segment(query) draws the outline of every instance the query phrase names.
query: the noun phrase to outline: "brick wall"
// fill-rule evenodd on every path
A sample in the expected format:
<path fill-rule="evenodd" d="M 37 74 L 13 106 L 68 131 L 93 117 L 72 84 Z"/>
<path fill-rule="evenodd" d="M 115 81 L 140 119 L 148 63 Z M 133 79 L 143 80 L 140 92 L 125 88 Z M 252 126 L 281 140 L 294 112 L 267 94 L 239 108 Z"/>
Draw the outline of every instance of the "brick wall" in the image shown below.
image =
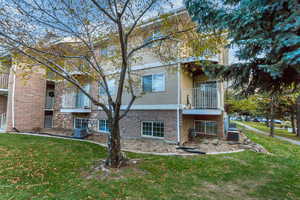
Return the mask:
<path fill-rule="evenodd" d="M 130 111 L 125 118 L 123 118 L 120 122 L 120 126 L 121 136 L 125 138 L 140 138 L 141 136 L 141 122 L 144 121 L 163 121 L 165 127 L 164 140 L 172 142 L 177 142 L 177 125 L 176 121 L 177 119 L 177 115 L 176 111 L 172 110 L 167 110 L 163 111 L 159 110 L 146 110 L 148 111 L 140 110 L 133 110 L 135 111 Z M 93 118 L 102 119 L 106 119 L 106 114 L 102 111 L 98 112 L 96 112 L 92 113 L 91 117 Z"/>
<path fill-rule="evenodd" d="M 165 126 L 165 135 L 164 140 L 172 142 L 177 142 L 177 129 L 176 118 L 177 114 L 176 111 L 160 111 L 157 110 L 153 111 L 130 111 L 127 116 L 120 121 L 120 126 L 121 136 L 124 138 L 141 138 L 141 121 L 163 121 Z M 97 120 L 102 119 L 106 119 L 106 115 L 105 115 L 104 111 L 94 111 L 90 114 L 61 113 L 58 111 L 54 113 L 54 128 L 61 128 L 72 129 L 74 126 L 74 118 L 88 118 Z"/>
<path fill-rule="evenodd" d="M 14 77 L 14 73 L 12 72 L 10 73 L 9 80 L 8 110 L 7 115 L 7 130 L 9 131 L 13 129 L 12 114 L 12 109 L 14 109 L 15 128 L 21 131 L 30 131 L 34 130 L 38 128 L 43 128 L 44 124 L 44 107 L 45 103 L 46 83 L 44 76 L 45 71 L 38 68 L 33 70 L 33 73 L 31 73 L 29 78 L 26 82 L 20 75 L 21 69 L 16 69 L 14 100 L 12 96 Z M 13 104 L 12 101 L 14 101 L 14 108 L 12 108 Z"/>

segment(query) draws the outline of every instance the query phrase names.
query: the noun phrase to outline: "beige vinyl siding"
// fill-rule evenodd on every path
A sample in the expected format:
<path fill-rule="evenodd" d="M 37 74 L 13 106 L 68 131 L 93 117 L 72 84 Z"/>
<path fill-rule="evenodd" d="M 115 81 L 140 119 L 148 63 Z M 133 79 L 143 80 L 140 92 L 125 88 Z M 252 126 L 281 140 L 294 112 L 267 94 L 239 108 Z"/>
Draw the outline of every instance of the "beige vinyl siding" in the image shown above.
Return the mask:
<path fill-rule="evenodd" d="M 163 73 L 165 76 L 165 90 L 160 92 L 148 92 L 144 94 L 140 97 L 136 99 L 134 105 L 151 105 L 172 104 L 177 104 L 177 93 L 178 83 L 176 67 L 175 65 L 171 65 L 173 66 L 166 67 L 166 66 L 148 69 L 140 70 L 138 72 L 140 77 L 139 80 L 141 83 L 141 79 L 143 75 L 159 74 Z M 122 105 L 126 105 L 129 103 L 131 95 L 124 95 Z M 142 90 L 142 86 L 141 84 L 139 89 L 140 91 Z"/>

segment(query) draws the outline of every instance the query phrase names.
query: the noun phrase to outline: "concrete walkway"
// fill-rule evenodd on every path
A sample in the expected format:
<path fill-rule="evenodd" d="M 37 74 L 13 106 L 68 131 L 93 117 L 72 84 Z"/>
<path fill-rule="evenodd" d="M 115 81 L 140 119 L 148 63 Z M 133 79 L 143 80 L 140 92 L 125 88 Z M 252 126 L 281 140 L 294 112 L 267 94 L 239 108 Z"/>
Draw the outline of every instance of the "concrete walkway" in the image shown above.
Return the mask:
<path fill-rule="evenodd" d="M 244 123 L 235 121 L 235 123 L 244 127 L 250 130 L 258 133 L 261 134 L 269 136 L 269 133 L 267 132 L 265 132 L 250 126 L 245 124 Z M 276 136 L 276 134 L 274 137 L 279 139 L 282 140 L 287 141 L 289 142 L 300 146 L 300 141 L 295 140 L 280 136 Z"/>

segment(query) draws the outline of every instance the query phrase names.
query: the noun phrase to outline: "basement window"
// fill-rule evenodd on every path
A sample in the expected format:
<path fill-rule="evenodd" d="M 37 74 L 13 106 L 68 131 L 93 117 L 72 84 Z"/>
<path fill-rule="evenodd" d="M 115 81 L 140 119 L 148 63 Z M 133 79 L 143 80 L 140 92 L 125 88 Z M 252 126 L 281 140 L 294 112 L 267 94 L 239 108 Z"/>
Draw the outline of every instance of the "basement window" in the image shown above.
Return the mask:
<path fill-rule="evenodd" d="M 149 137 L 157 137 L 161 138 L 164 137 L 164 122 L 162 121 L 143 121 L 142 124 L 142 136 Z"/>
<path fill-rule="evenodd" d="M 99 131 L 102 132 L 110 132 L 111 128 L 110 130 L 110 125 L 108 121 L 109 120 L 99 120 Z"/>
<path fill-rule="evenodd" d="M 74 123 L 74 128 L 88 128 L 88 124 L 89 120 L 85 118 L 75 118 Z"/>

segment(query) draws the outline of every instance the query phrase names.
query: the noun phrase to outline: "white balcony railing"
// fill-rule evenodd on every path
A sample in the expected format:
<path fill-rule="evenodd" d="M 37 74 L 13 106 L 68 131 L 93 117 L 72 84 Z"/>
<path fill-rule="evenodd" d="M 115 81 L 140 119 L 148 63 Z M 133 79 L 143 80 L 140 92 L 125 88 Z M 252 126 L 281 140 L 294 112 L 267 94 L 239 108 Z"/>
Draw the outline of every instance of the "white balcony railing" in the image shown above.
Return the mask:
<path fill-rule="evenodd" d="M 213 88 L 211 84 L 202 84 L 200 87 L 187 89 L 183 91 L 183 103 L 184 109 L 222 109 L 223 107 L 223 102 L 222 104 L 223 99 L 221 87 L 217 83 Z"/>
<path fill-rule="evenodd" d="M 8 89 L 8 85 L 9 75 L 7 74 L 0 74 L 0 89 Z"/>
<path fill-rule="evenodd" d="M 69 109 L 90 109 L 91 107 L 91 102 L 89 98 L 82 92 L 76 89 L 72 88 L 71 88 L 66 91 L 62 98 L 62 108 Z M 85 91 L 90 92 L 90 85 L 85 85 L 84 87 Z"/>
<path fill-rule="evenodd" d="M 91 106 L 91 101 L 84 95 L 80 93 L 68 93 L 63 95 L 62 103 L 62 107 L 64 108 L 68 108 L 72 109 L 76 108 L 77 109 L 89 109 Z"/>
<path fill-rule="evenodd" d="M 0 113 L 0 129 L 6 129 L 6 113 L 2 113 L 1 115 Z"/>
<path fill-rule="evenodd" d="M 48 97 L 50 96 L 46 97 L 45 108 L 46 109 L 53 109 L 54 107 L 54 102 L 55 98 L 53 97 Z"/>

